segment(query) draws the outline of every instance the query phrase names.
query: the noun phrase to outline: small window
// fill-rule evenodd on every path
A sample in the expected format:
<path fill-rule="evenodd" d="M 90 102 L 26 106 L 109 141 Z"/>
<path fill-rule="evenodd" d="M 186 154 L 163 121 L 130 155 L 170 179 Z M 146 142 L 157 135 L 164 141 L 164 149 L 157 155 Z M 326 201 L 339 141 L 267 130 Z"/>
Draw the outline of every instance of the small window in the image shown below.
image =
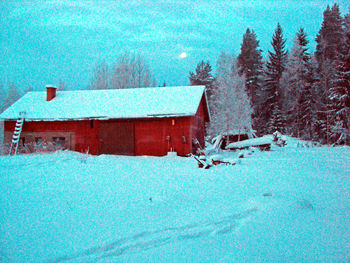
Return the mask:
<path fill-rule="evenodd" d="M 94 128 L 94 120 L 91 120 L 90 123 L 90 127 L 91 129 Z"/>
<path fill-rule="evenodd" d="M 65 137 L 53 137 L 53 144 L 56 146 L 64 147 L 65 145 Z"/>

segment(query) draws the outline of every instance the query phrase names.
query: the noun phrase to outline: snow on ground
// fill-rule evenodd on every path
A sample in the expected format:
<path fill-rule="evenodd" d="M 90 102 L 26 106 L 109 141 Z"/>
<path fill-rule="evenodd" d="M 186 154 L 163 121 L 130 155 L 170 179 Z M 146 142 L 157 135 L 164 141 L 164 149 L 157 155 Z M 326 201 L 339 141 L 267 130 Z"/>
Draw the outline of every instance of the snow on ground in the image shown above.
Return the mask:
<path fill-rule="evenodd" d="M 206 170 L 197 168 L 197 163 L 191 158 L 99 156 L 86 156 L 72 152 L 60 152 L 49 154 L 0 157 L 0 262 L 252 262 L 261 261 L 306 262 L 349 262 L 350 248 L 350 205 L 349 200 L 350 178 L 350 147 L 332 148 L 328 147 L 296 148 L 297 141 L 284 148 L 275 147 L 269 152 L 255 152 L 251 155 L 247 155 L 235 166 L 219 165 Z"/>

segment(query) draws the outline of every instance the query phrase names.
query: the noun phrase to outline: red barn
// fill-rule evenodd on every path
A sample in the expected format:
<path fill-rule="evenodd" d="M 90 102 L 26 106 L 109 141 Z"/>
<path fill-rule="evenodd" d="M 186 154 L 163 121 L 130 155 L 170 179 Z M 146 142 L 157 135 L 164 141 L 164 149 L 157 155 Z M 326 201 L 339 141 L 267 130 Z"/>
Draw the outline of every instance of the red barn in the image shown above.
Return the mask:
<path fill-rule="evenodd" d="M 49 142 L 61 145 L 67 149 L 82 152 L 88 151 L 92 154 L 148 155 L 161 156 L 173 151 L 182 156 L 195 151 L 199 145 L 204 147 L 205 124 L 210 118 L 207 100 L 204 86 L 191 86 L 109 90 L 56 91 L 55 87 L 47 86 L 46 92 L 29 92 L 0 115 L 0 118 L 4 120 L 4 143 L 11 143 L 17 121 L 23 113 L 24 120 L 18 144 Z"/>

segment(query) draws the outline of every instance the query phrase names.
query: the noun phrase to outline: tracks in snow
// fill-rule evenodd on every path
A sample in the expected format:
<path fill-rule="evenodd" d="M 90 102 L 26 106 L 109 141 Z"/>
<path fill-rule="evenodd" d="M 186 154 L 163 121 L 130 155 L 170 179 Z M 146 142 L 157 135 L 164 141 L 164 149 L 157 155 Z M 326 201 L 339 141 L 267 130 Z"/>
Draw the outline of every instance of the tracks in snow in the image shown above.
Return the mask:
<path fill-rule="evenodd" d="M 91 248 L 75 254 L 63 256 L 49 261 L 50 262 L 63 262 L 80 260 L 85 262 L 87 261 L 96 262 L 108 258 L 121 256 L 127 253 L 140 252 L 173 243 L 189 240 L 193 240 L 210 236 L 227 234 L 235 230 L 259 210 L 257 207 L 253 207 L 242 212 L 229 215 L 212 222 L 205 222 L 185 225 L 178 227 L 171 227 L 159 230 L 141 232 L 128 237 L 118 239 L 106 245 L 93 247 Z"/>

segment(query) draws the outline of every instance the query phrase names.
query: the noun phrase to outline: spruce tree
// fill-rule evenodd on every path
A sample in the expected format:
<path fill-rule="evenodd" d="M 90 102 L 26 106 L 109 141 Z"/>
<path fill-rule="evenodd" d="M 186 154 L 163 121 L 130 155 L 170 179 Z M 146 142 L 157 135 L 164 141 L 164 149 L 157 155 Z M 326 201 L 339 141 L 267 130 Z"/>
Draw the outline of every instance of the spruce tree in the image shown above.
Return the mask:
<path fill-rule="evenodd" d="M 322 64 L 328 61 L 335 61 L 338 55 L 341 51 L 342 47 L 344 33 L 342 25 L 343 20 L 340 13 L 339 6 L 335 3 L 331 9 L 328 5 L 323 14 L 323 20 L 321 28 L 316 38 L 316 43 L 317 43 L 315 55 L 320 68 Z"/>
<path fill-rule="evenodd" d="M 190 71 L 190 78 L 189 76 L 190 84 L 193 85 L 205 85 L 210 96 L 210 92 L 212 92 L 212 85 L 214 81 L 214 78 L 211 73 L 212 69 L 210 64 L 209 61 L 206 62 L 202 61 L 198 63 L 194 73 Z"/>
<path fill-rule="evenodd" d="M 258 95 L 259 97 L 261 87 L 262 69 L 263 64 L 261 55 L 262 51 L 259 47 L 259 42 L 254 31 L 247 28 L 246 32 L 243 37 L 243 41 L 241 47 L 241 51 L 237 59 L 238 71 L 239 75 L 245 77 L 245 86 L 248 97 L 253 110 L 252 117 L 252 125 L 255 130 L 259 123 L 258 103 L 259 101 Z"/>
<path fill-rule="evenodd" d="M 314 89 L 315 91 L 315 85 L 316 81 L 315 74 L 315 64 L 311 58 L 310 61 L 307 65 L 307 70 L 305 82 L 305 86 L 302 86 L 299 92 L 297 99 L 297 108 L 296 113 L 297 111 L 296 120 L 297 120 L 296 127 L 299 137 L 306 140 L 313 140 L 317 139 L 314 134 L 315 128 L 315 121 L 316 117 L 315 115 L 316 109 L 315 94 Z"/>
<path fill-rule="evenodd" d="M 338 4 L 334 4 L 331 9 L 328 5 L 323 14 L 323 20 L 321 28 L 316 39 L 317 44 L 316 49 L 315 56 L 318 64 L 317 69 L 318 78 L 317 103 L 316 127 L 318 127 L 317 133 L 321 141 L 325 143 L 334 143 L 334 138 L 332 138 L 332 124 L 335 120 L 334 113 L 334 109 L 332 109 L 332 105 L 331 88 L 337 77 L 339 56 L 342 54 L 344 45 L 344 37 L 343 20 L 340 13 Z"/>
<path fill-rule="evenodd" d="M 329 95 L 331 118 L 331 126 L 330 131 L 331 143 L 340 144 L 350 144 L 350 83 L 350 13 L 344 18 L 344 26 L 345 30 L 344 37 L 344 43 L 343 48 L 338 55 L 335 78 L 332 82 Z"/>
<path fill-rule="evenodd" d="M 213 108 L 212 106 L 215 94 L 216 84 L 215 78 L 213 77 L 212 73 L 212 69 L 210 64 L 208 60 L 207 62 L 202 61 L 197 64 L 197 66 L 194 72 L 190 72 L 189 81 L 190 79 L 190 85 L 204 85 L 206 86 L 206 90 L 209 102 L 209 108 L 211 109 L 211 113 L 213 113 Z"/>
<path fill-rule="evenodd" d="M 312 124 L 307 119 L 312 120 L 311 112 L 308 110 L 311 105 L 305 100 L 310 99 L 313 80 L 312 77 L 312 70 L 310 62 L 310 56 L 307 45 L 309 44 L 305 31 L 301 28 L 296 35 L 290 56 L 289 57 L 285 72 L 283 73 L 282 84 L 284 88 L 283 101 L 283 111 L 286 118 L 286 132 L 290 135 L 299 137 L 303 137 L 303 132 L 306 127 L 304 126 Z M 303 111 L 307 109 L 307 113 Z M 307 128 L 308 132 L 310 127 Z"/>
<path fill-rule="evenodd" d="M 260 86 L 260 80 L 262 72 L 262 57 L 261 55 L 262 51 L 259 47 L 259 42 L 254 31 L 248 28 L 244 36 L 243 37 L 243 41 L 241 47 L 241 51 L 237 59 L 238 59 L 237 63 L 239 68 L 238 73 L 245 76 L 245 84 L 246 90 L 250 100 L 253 107 L 257 104 L 257 93 Z"/>
<path fill-rule="evenodd" d="M 272 113 L 277 116 L 282 115 L 281 109 L 282 89 L 280 83 L 282 75 L 286 67 L 287 57 L 287 52 L 285 49 L 285 43 L 286 41 L 283 37 L 283 33 L 280 24 L 278 24 L 272 39 L 271 43 L 273 48 L 273 52 L 269 51 L 268 54 L 268 60 L 266 64 L 265 76 L 262 93 L 262 98 L 261 103 L 259 107 L 259 111 L 261 112 L 261 120 L 260 125 L 264 125 L 257 128 L 260 133 L 265 133 L 269 131 L 267 126 L 272 116 Z M 274 127 L 282 132 L 284 131 L 283 124 L 279 127 Z M 285 118 L 281 118 L 282 120 Z"/>
<path fill-rule="evenodd" d="M 271 134 L 277 131 L 284 131 L 285 125 L 285 121 L 284 117 L 281 112 L 279 103 L 277 102 L 275 102 L 272 108 L 273 108 L 273 113 L 272 111 L 271 117 L 268 123 L 267 128 L 267 132 Z"/>

